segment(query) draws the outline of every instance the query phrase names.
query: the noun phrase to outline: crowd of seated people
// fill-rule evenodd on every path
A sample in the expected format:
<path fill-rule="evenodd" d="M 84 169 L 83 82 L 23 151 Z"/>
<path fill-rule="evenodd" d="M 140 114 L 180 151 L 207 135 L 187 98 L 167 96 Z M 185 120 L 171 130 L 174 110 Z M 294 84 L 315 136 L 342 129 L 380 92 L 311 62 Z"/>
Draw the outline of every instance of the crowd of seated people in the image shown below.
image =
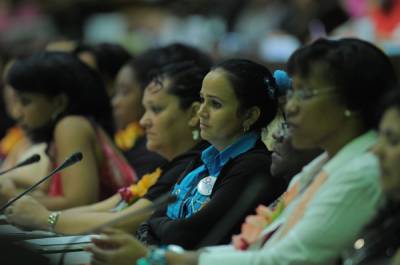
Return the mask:
<path fill-rule="evenodd" d="M 193 48 L 178 44 L 152 49 L 136 56 L 119 69 L 112 98 L 107 94 L 103 80 L 95 70 L 87 66 L 71 53 L 44 51 L 25 58 L 17 58 L 6 71 L 6 87 L 14 94 L 15 120 L 32 142 L 47 143 L 46 151 L 52 169 L 71 153 L 79 149 L 83 154 L 83 161 L 62 172 L 41 189 L 21 198 L 5 210 L 6 221 L 21 228 L 47 230 L 61 234 L 78 234 L 91 232 L 100 226 L 118 220 L 100 231 L 87 248 L 93 265 L 144 264 L 168 265 L 179 264 L 273 264 L 279 265 L 312 264 L 400 264 L 399 209 L 400 177 L 398 173 L 400 158 L 400 88 L 395 71 L 388 57 L 374 45 L 358 39 L 345 38 L 336 40 L 319 39 L 296 50 L 287 61 L 287 75 L 279 77 L 262 65 L 246 59 L 229 59 L 213 65 L 209 56 Z M 0 180 L 0 194 L 4 202 L 19 194 L 15 181 L 10 177 Z M 155 201 L 167 193 L 176 200 L 157 209 Z M 272 140 L 267 148 L 261 137 L 262 130 L 270 125 Z M 146 214 L 133 214 L 154 205 Z M 114 124 L 119 130 L 112 139 Z M 124 133 L 132 136 L 127 142 Z M 282 89 L 282 83 L 291 87 Z"/>

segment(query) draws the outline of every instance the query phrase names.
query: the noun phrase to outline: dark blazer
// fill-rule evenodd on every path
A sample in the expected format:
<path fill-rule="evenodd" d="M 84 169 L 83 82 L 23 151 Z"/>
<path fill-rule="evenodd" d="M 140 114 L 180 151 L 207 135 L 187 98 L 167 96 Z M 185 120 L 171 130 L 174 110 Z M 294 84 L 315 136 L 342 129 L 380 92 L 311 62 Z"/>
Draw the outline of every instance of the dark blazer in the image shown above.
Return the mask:
<path fill-rule="evenodd" d="M 139 179 L 145 174 L 152 172 L 158 167 L 167 162 L 163 157 L 156 153 L 148 150 L 146 147 L 146 143 L 147 141 L 145 136 L 139 138 L 133 147 L 129 150 L 123 151 L 123 155 L 124 155 L 128 162 L 134 169 Z"/>
<path fill-rule="evenodd" d="M 145 198 L 151 201 L 166 193 L 170 191 L 179 178 L 185 175 L 187 172 L 188 167 L 196 166 L 200 166 L 200 158 L 202 151 L 210 145 L 205 141 L 198 143 L 195 147 L 181 155 L 166 163 L 161 167 L 162 172 L 160 177 L 157 181 L 155 185 L 150 188 L 144 197 Z"/>

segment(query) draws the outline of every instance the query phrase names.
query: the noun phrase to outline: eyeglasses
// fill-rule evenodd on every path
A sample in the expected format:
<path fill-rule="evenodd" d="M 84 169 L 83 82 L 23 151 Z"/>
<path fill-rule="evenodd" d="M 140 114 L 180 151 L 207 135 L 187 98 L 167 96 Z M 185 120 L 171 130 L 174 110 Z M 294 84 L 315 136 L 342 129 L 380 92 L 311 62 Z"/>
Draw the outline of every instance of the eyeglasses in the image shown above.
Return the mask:
<path fill-rule="evenodd" d="M 336 90 L 332 89 L 324 90 L 312 90 L 299 89 L 295 90 L 289 90 L 287 93 L 287 100 L 289 100 L 293 99 L 299 101 L 305 101 L 310 99 L 314 97 L 326 94 L 336 93 Z"/>

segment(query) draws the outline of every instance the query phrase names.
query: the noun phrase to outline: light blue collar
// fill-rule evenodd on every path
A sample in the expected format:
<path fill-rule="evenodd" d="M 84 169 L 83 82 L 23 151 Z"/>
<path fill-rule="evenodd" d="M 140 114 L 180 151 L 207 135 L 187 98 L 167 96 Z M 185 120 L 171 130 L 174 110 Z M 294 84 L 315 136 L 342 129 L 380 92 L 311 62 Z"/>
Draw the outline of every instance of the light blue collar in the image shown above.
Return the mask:
<path fill-rule="evenodd" d="M 208 170 L 210 175 L 214 176 L 218 175 L 222 167 L 231 159 L 236 157 L 254 147 L 257 141 L 260 137 L 258 133 L 254 132 L 250 132 L 241 137 L 234 143 L 227 147 L 223 150 L 221 152 L 217 150 L 214 146 L 211 146 L 202 152 L 201 158 L 205 166 Z"/>

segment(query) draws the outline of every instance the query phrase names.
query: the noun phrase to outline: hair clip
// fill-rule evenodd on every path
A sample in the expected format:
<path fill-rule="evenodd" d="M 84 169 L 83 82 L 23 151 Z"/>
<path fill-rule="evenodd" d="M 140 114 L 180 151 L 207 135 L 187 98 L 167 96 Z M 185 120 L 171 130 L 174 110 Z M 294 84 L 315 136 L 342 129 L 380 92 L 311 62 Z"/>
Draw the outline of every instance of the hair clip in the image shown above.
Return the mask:
<path fill-rule="evenodd" d="M 264 81 L 267 87 L 268 94 L 271 98 L 275 97 L 275 92 L 273 86 L 271 84 L 269 79 L 267 78 L 265 78 Z"/>
<path fill-rule="evenodd" d="M 288 90 L 290 90 L 292 86 L 292 81 L 291 79 L 285 71 L 281 70 L 276 70 L 273 75 L 278 88 L 278 92 L 279 96 L 286 94 Z"/>

